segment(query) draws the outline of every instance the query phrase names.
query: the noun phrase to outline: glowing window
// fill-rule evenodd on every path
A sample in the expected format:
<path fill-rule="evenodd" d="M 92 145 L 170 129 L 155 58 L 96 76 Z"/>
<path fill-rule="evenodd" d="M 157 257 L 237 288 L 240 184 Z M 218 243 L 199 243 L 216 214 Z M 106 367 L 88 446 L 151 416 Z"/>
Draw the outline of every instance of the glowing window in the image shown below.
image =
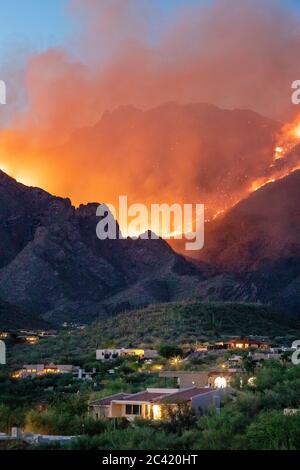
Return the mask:
<path fill-rule="evenodd" d="M 162 413 L 161 406 L 156 404 L 154 404 L 152 408 L 153 415 L 153 419 L 156 420 L 160 420 L 162 417 Z"/>
<path fill-rule="evenodd" d="M 221 377 L 216 377 L 215 381 L 214 382 L 215 387 L 218 388 L 226 388 L 227 386 L 227 382 L 226 378 L 219 376 Z"/>

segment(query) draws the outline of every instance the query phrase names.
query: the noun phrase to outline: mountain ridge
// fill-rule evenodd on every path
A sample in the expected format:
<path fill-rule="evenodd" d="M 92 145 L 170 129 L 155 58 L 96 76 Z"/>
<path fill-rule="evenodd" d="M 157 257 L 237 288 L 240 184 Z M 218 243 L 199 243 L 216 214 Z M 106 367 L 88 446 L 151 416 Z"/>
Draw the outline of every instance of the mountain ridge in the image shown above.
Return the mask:
<path fill-rule="evenodd" d="M 38 188 L 28 188 L 2 173 L 0 177 L 0 232 L 6 235 L 0 242 L 0 250 L 3 255 L 0 273 L 0 298 L 8 302 L 12 302 L 27 310 L 35 311 L 39 315 L 48 319 L 57 318 L 60 322 L 71 320 L 89 321 L 112 311 L 105 300 L 137 284 L 140 294 L 139 304 L 143 305 L 149 302 L 166 299 L 165 289 L 171 276 L 174 282 L 189 274 L 198 279 L 204 279 L 202 272 L 183 257 L 175 253 L 163 239 L 151 240 L 133 239 L 111 240 L 99 240 L 96 236 L 96 225 L 99 220 L 96 216 L 97 203 L 82 205 L 77 208 L 71 205 L 70 200 L 56 197 Z M 122 300 L 112 307 L 117 311 L 125 307 Z M 7 256 L 6 245 L 10 249 Z M 162 286 L 158 291 L 155 286 Z"/>

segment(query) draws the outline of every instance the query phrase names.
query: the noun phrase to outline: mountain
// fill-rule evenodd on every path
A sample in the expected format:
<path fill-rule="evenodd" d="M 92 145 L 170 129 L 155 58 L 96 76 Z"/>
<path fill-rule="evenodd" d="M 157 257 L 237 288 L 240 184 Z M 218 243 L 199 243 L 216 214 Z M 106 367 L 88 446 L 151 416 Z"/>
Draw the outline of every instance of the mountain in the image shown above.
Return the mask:
<path fill-rule="evenodd" d="M 115 204 L 118 195 L 128 195 L 128 200 L 148 204 L 155 202 L 168 203 L 181 202 L 202 203 L 206 205 L 206 215 L 212 216 L 217 210 L 229 207 L 237 200 L 246 195 L 254 180 L 266 174 L 272 162 L 277 133 L 281 129 L 281 124 L 249 110 L 229 110 L 205 103 L 180 104 L 169 102 L 147 110 L 138 109 L 132 106 L 122 106 L 104 113 L 102 117 L 93 125 L 76 130 L 65 144 L 55 149 L 54 161 L 60 156 L 60 164 L 65 169 L 63 179 L 67 181 L 70 199 L 77 202 L 94 200 L 94 195 L 100 191 L 101 199 Z M 72 183 L 86 175 L 88 184 L 76 185 Z"/>
<path fill-rule="evenodd" d="M 300 170 L 292 173 L 288 176 L 272 183 L 267 184 L 251 194 L 227 212 L 224 217 L 212 223 L 207 225 L 205 248 L 201 254 L 201 258 L 216 265 L 222 270 L 238 272 L 253 271 L 278 260 L 288 257 L 300 257 L 300 209 L 299 205 L 300 193 Z"/>
<path fill-rule="evenodd" d="M 153 304 L 196 298 L 203 301 L 224 301 L 273 303 L 274 307 L 285 312 L 299 313 L 300 264 L 299 235 L 299 206 L 300 170 L 282 179 L 261 188 L 232 208 L 223 218 L 207 225 L 206 242 L 201 261 L 188 259 L 178 254 L 163 240 L 124 239 L 100 241 L 96 236 L 96 225 L 99 220 L 96 216 L 97 203 L 82 205 L 76 209 L 68 199 L 56 197 L 38 188 L 30 188 L 18 183 L 4 173 L 0 173 L 0 300 L 17 306 L 26 316 L 30 312 L 51 322 L 60 323 L 64 321 L 90 322 L 100 317 Z"/>
<path fill-rule="evenodd" d="M 140 306 L 159 301 L 167 301 L 185 296 L 185 284 L 197 283 L 205 278 L 200 269 L 172 250 L 166 242 L 161 239 L 153 240 L 99 240 L 96 235 L 96 225 L 99 220 L 96 216 L 97 203 L 82 205 L 77 209 L 72 206 L 69 200 L 53 196 L 40 189 L 26 187 L 0 172 L 0 251 L 1 255 L 0 284 L 0 298 L 46 318 L 59 322 L 72 320 L 86 322 L 113 311 L 120 311 L 136 306 Z"/>
<path fill-rule="evenodd" d="M 0 300 L 0 329 L 35 329 L 47 329 L 51 328 L 51 324 L 27 311 L 23 310 L 15 305 L 9 303 L 4 301 Z"/>
<path fill-rule="evenodd" d="M 141 111 L 131 107 L 124 107 L 104 114 L 101 120 L 93 126 L 78 130 L 67 144 L 59 149 L 64 157 L 69 154 L 70 161 L 65 161 L 72 178 L 73 162 L 79 174 L 89 156 L 99 176 L 104 199 L 110 200 L 108 192 L 131 195 L 141 202 L 153 201 L 153 193 L 166 202 L 182 201 L 206 202 L 212 210 L 220 204 L 231 205 L 238 195 L 242 200 L 226 212 L 224 216 L 206 224 L 204 249 L 200 253 L 197 261 L 177 253 L 165 240 L 99 240 L 96 236 L 96 226 L 99 220 L 96 216 L 97 203 L 89 203 L 75 208 L 68 199 L 54 196 L 41 189 L 26 187 L 0 171 L 0 299 L 52 322 L 61 323 L 65 321 L 90 322 L 98 318 L 152 304 L 198 298 L 204 301 L 271 302 L 280 310 L 299 314 L 300 258 L 299 247 L 299 171 L 263 187 L 249 195 L 249 188 L 256 178 L 268 175 L 273 160 L 274 136 L 280 128 L 279 124 L 247 110 L 223 110 L 207 104 L 179 105 L 168 103 L 151 110 Z"/>
<path fill-rule="evenodd" d="M 201 259 L 216 266 L 221 274 L 212 281 L 207 279 L 201 286 L 201 293 L 206 299 L 208 295 L 213 299 L 239 296 L 241 292 L 248 292 L 251 298 L 264 302 L 271 302 L 276 305 L 282 310 L 299 313 L 300 301 L 300 211 L 299 203 L 300 197 L 300 171 L 298 170 L 281 179 L 266 185 L 251 194 L 231 209 L 223 217 L 207 225 L 205 249 L 200 254 Z"/>

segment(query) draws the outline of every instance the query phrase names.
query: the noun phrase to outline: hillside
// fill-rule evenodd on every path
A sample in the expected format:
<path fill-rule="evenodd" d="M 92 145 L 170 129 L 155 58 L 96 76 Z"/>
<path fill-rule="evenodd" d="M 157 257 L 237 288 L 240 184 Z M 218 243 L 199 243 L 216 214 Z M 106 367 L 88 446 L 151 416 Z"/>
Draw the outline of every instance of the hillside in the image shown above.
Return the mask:
<path fill-rule="evenodd" d="M 205 278 L 201 271 L 183 257 L 175 253 L 164 240 L 134 240 L 129 238 L 120 240 L 99 240 L 96 235 L 96 226 L 100 219 L 96 217 L 97 202 L 75 208 L 68 199 L 56 197 L 38 188 L 26 187 L 0 171 L 0 297 L 10 303 L 17 304 L 22 309 L 33 312 L 44 318 L 61 324 L 65 321 L 88 323 L 108 314 L 151 303 L 175 300 L 176 293 L 170 284 L 180 286 L 187 276 L 196 282 Z M 133 296 L 117 295 L 123 292 L 132 292 L 132 288 L 137 293 Z"/>
<path fill-rule="evenodd" d="M 167 102 L 153 108 L 143 110 L 130 106 L 121 106 L 105 112 L 100 120 L 93 125 L 77 129 L 66 144 L 56 149 L 56 153 L 68 162 L 70 197 L 77 202 L 82 202 L 82 195 L 78 201 L 78 188 L 71 183 L 80 175 L 85 174 L 87 155 L 93 162 L 93 174 L 88 175 L 91 188 L 87 185 L 83 192 L 85 200 L 95 200 L 94 188 L 100 188 L 100 198 L 105 201 L 115 202 L 118 194 L 126 194 L 130 200 L 147 204 L 155 202 L 168 203 L 181 202 L 204 203 L 206 207 L 206 214 L 213 214 L 218 209 L 230 206 L 232 201 L 246 195 L 251 184 L 254 180 L 264 175 L 272 161 L 273 150 L 275 143 L 274 137 L 280 128 L 279 123 L 249 110 L 225 109 L 206 103 L 196 103 L 182 104 Z"/>
<path fill-rule="evenodd" d="M 37 317 L 29 312 L 23 310 L 15 305 L 9 303 L 2 300 L 0 300 L 0 330 L 13 329 L 46 329 L 52 326 L 47 322 L 41 318 Z"/>
<path fill-rule="evenodd" d="M 206 243 L 203 251 L 199 253 L 200 258 L 212 263 L 224 271 L 242 272 L 255 271 L 270 263 L 290 257 L 300 257 L 300 244 L 299 240 L 300 226 L 300 212 L 299 208 L 300 190 L 300 169 L 277 181 L 267 184 L 251 194 L 232 208 L 221 218 L 211 223 L 206 225 Z"/>
<path fill-rule="evenodd" d="M 150 306 L 144 309 L 133 311 L 115 316 L 114 318 L 104 319 L 89 326 L 84 330 L 67 332 L 62 331 L 58 337 L 45 340 L 34 346 L 16 346 L 10 354 L 10 363 L 21 365 L 25 355 L 28 362 L 50 361 L 78 363 L 95 360 L 95 351 L 97 346 L 103 347 L 115 345 L 120 347 L 137 346 L 157 346 L 162 343 L 193 344 L 197 341 L 202 341 L 224 337 L 247 335 L 267 336 L 273 339 L 278 338 L 285 338 L 288 344 L 300 335 L 300 325 L 287 323 L 285 319 L 278 317 L 274 311 L 268 306 L 242 303 L 216 303 L 188 302 L 177 302 Z"/>
<path fill-rule="evenodd" d="M 300 221 L 299 205 L 300 171 L 262 187 L 257 191 L 245 196 L 245 185 L 249 188 L 250 181 L 244 181 L 237 192 L 245 198 L 227 211 L 224 216 L 206 224 L 204 250 L 200 250 L 198 263 L 178 253 L 164 240 L 134 240 L 129 238 L 120 240 L 99 240 L 96 235 L 96 210 L 99 204 L 95 202 L 74 207 L 69 199 L 54 196 L 38 188 L 27 187 L 0 171 L 0 298 L 57 325 L 68 322 L 89 324 L 101 318 L 153 304 L 199 299 L 205 302 L 223 301 L 272 303 L 285 314 L 299 315 L 300 250 L 299 245 Z M 244 174 L 245 168 L 234 164 L 237 157 L 246 162 L 247 173 L 254 179 L 265 172 L 258 174 L 253 159 L 259 158 L 269 168 L 273 145 L 273 134 L 278 125 L 251 112 L 223 111 L 210 105 L 192 105 L 185 107 L 169 104 L 145 113 L 129 108 L 106 114 L 96 126 L 78 132 L 75 137 L 85 143 L 84 156 L 98 144 L 96 134 L 108 144 L 103 147 L 113 155 L 112 150 L 118 136 L 125 147 L 129 144 L 130 154 L 145 146 L 150 155 L 157 155 L 157 144 L 166 150 L 158 122 L 159 115 L 164 116 L 166 135 L 170 136 L 170 170 L 181 127 L 192 129 L 195 139 L 202 135 L 201 145 L 191 149 L 196 161 L 198 153 L 213 156 L 213 163 L 207 168 L 203 165 L 200 173 L 193 171 L 193 180 L 189 184 L 191 190 L 203 191 L 193 195 L 191 200 L 213 205 L 212 188 L 216 188 L 219 195 L 230 193 L 229 188 L 235 187 L 228 171 L 228 181 L 222 171 L 227 167 L 219 164 L 229 158 L 228 164 Z M 140 126 L 146 142 L 140 142 L 137 148 L 127 136 L 135 133 Z M 217 167 L 222 173 L 204 190 L 203 181 L 208 182 L 210 173 L 215 176 Z M 153 149 L 146 135 L 161 135 Z M 181 136 L 181 151 L 187 142 L 187 137 Z M 238 128 L 243 139 L 234 140 Z M 215 140 L 217 130 L 222 145 Z M 300 155 L 300 149 L 295 149 L 296 158 Z M 113 128 L 118 129 L 119 136 L 114 135 Z M 173 172 L 168 180 L 173 181 Z"/>
<path fill-rule="evenodd" d="M 259 335 L 272 337 L 295 333 L 292 327 L 287 325 L 269 306 L 246 303 L 233 303 L 229 302 L 207 303 L 192 301 L 162 304 L 131 312 L 103 321 L 95 326 L 95 337 L 99 331 L 101 337 L 113 340 L 119 345 L 126 343 L 151 344 L 158 342 L 170 341 L 178 343 L 193 342 L 197 340 L 214 338 L 218 336 L 245 335 Z M 92 326 L 88 331 L 93 333 Z"/>
<path fill-rule="evenodd" d="M 299 316 L 300 301 L 299 292 L 300 266 L 300 212 L 299 208 L 300 192 L 300 169 L 279 180 L 268 184 L 249 195 L 226 213 L 223 217 L 206 226 L 206 243 L 204 249 L 199 255 L 201 259 L 209 263 L 213 263 L 221 273 L 228 272 L 232 274 L 225 276 L 218 276 L 203 282 L 199 287 L 199 296 L 207 300 L 235 300 L 241 295 L 246 299 L 245 295 L 250 295 L 250 299 L 264 303 L 270 302 L 284 313 Z M 300 146 L 298 150 L 300 155 Z"/>

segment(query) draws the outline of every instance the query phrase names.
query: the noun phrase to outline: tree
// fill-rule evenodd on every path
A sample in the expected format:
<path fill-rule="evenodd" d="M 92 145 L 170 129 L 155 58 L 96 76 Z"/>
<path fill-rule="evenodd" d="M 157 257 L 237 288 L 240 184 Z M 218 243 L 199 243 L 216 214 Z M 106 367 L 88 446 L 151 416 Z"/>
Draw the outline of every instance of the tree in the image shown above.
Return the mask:
<path fill-rule="evenodd" d="M 162 344 L 159 348 L 159 354 L 163 357 L 167 358 L 168 359 L 172 357 L 181 356 L 183 355 L 183 352 L 181 348 L 175 345 L 169 344 Z"/>

